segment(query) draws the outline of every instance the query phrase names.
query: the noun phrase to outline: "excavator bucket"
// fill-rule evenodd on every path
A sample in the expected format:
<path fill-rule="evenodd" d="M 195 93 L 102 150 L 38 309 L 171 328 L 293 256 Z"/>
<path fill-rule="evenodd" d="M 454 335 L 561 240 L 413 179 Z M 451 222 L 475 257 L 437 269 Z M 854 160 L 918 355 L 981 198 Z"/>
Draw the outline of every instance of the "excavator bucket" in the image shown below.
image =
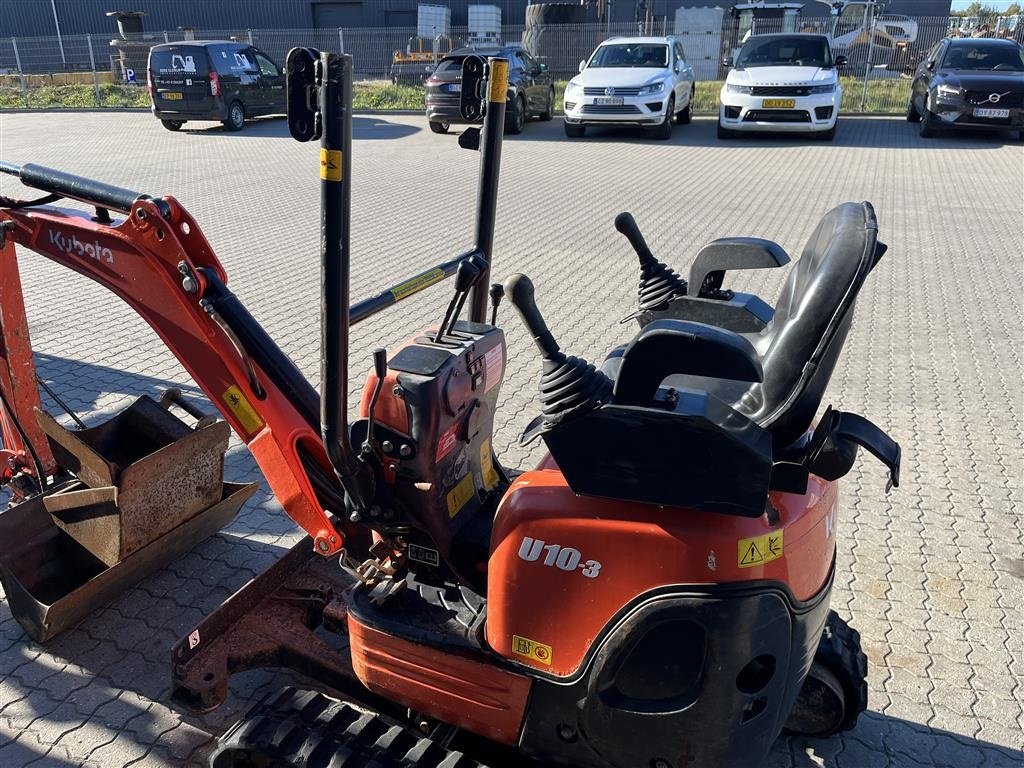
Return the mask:
<path fill-rule="evenodd" d="M 141 397 L 125 410 L 98 426 L 76 432 L 68 431 L 45 412 L 37 410 L 35 415 L 58 465 L 75 476 L 0 514 L 0 578 L 13 614 L 31 637 L 40 642 L 50 639 L 155 570 L 161 568 L 226 525 L 255 490 L 256 484 L 240 485 L 223 482 L 223 459 L 230 431 L 226 422 L 201 419 L 194 430 L 149 397 Z"/>

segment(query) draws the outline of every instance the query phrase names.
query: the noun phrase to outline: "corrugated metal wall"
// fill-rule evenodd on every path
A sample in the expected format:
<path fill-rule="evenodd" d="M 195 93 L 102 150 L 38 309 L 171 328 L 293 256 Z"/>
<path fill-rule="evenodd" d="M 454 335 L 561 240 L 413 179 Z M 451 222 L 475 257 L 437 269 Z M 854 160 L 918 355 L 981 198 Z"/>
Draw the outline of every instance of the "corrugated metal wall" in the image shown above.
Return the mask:
<path fill-rule="evenodd" d="M 116 35 L 116 23 L 105 15 L 110 10 L 137 10 L 146 12 L 143 22 L 146 32 L 174 31 L 181 26 L 194 26 L 201 30 L 254 29 L 295 29 L 340 25 L 348 27 L 414 26 L 417 0 L 53 0 L 63 35 L 94 33 Z M 8 38 L 56 35 L 51 0 L 0 0 L 0 35 Z M 523 23 L 526 0 L 431 0 L 452 7 L 452 24 L 459 26 L 467 24 L 467 6 L 477 2 L 501 6 L 503 22 L 507 24 Z M 952 0 L 891 0 L 886 11 L 920 17 L 948 15 Z M 734 3 L 711 0 L 649 0 L 655 17 L 668 17 L 670 26 L 678 6 L 729 6 Z M 636 0 L 613 0 L 613 21 L 631 21 L 634 17 Z M 812 1 L 805 5 L 804 16 L 827 14 L 825 5 Z"/>

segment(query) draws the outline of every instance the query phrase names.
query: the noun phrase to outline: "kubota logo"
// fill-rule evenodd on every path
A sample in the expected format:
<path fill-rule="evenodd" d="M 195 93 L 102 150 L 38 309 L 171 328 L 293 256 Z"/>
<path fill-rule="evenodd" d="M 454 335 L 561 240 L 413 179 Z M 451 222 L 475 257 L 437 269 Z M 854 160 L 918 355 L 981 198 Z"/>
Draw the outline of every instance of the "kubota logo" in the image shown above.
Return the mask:
<path fill-rule="evenodd" d="M 102 246 L 97 240 L 92 243 L 82 242 L 74 235 L 67 235 L 55 229 L 49 229 L 50 244 L 69 255 L 91 258 L 111 264 L 115 263 L 112 249 Z"/>

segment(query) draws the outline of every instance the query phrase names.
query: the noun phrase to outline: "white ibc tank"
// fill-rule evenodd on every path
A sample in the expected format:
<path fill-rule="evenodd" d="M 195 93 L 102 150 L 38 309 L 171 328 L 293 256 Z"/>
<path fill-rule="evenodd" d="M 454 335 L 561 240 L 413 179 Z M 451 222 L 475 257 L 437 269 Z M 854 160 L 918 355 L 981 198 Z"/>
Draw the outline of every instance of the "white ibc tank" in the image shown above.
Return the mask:
<path fill-rule="evenodd" d="M 468 28 L 470 37 L 479 38 L 499 38 L 501 33 L 501 8 L 493 5 L 469 5 L 468 10 Z"/>
<path fill-rule="evenodd" d="M 432 38 L 438 35 L 449 36 L 450 32 L 450 20 L 451 12 L 448 6 L 420 4 L 417 8 L 417 35 L 422 38 Z"/>
<path fill-rule="evenodd" d="M 719 7 L 702 7 L 698 8 L 680 8 L 676 10 L 674 30 L 684 48 L 688 61 L 693 68 L 696 80 L 716 80 L 718 71 L 724 9 Z"/>

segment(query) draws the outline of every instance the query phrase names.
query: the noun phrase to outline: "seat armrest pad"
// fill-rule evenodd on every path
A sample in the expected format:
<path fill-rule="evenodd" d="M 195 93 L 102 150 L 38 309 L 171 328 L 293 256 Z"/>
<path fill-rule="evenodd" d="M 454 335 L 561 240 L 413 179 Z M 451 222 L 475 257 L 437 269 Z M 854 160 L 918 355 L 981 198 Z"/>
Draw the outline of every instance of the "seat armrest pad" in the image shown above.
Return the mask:
<path fill-rule="evenodd" d="M 760 357 L 747 339 L 734 332 L 705 324 L 676 320 L 658 320 L 647 325 L 624 350 L 613 394 L 613 402 L 623 405 L 648 406 L 666 377 L 679 374 L 753 382 L 763 381 L 763 370 Z"/>
<path fill-rule="evenodd" d="M 780 245 L 767 239 L 747 237 L 718 238 L 702 248 L 691 266 L 689 281 L 690 291 L 697 295 L 709 275 L 737 269 L 758 269 L 779 267 L 789 263 L 790 257 Z M 716 283 L 721 284 L 721 275 Z"/>

